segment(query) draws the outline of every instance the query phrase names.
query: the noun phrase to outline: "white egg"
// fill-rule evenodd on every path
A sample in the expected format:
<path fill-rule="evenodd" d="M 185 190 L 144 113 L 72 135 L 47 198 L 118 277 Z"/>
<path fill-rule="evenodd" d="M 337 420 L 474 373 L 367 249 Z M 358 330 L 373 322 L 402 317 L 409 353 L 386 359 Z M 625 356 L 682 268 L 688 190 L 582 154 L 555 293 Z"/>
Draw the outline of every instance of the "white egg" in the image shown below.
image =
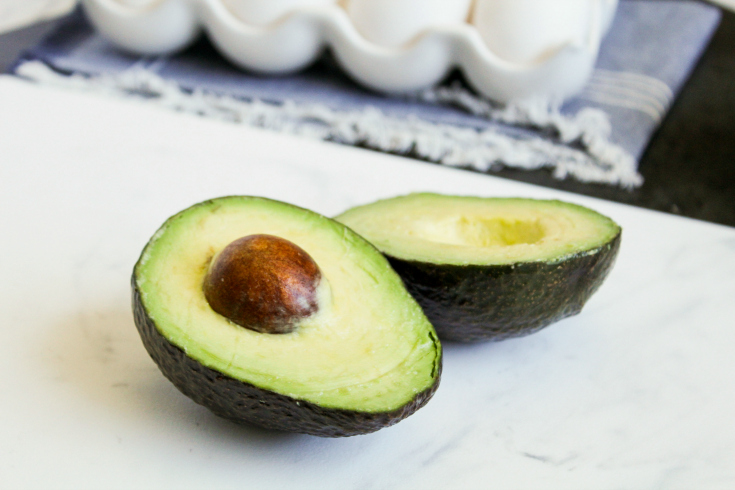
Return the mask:
<path fill-rule="evenodd" d="M 224 5 L 240 20 L 246 23 L 254 25 L 266 25 L 278 19 L 291 11 L 295 8 L 305 6 L 323 6 L 336 4 L 338 0 L 221 0 Z"/>
<path fill-rule="evenodd" d="M 471 21 L 476 27 L 489 49 L 502 59 L 520 63 L 529 63 L 541 61 L 554 53 L 560 48 L 570 43 L 583 43 L 591 26 L 592 3 L 599 0 L 476 0 Z"/>
<path fill-rule="evenodd" d="M 147 7 L 153 5 L 154 3 L 158 3 L 159 0 L 115 0 L 119 3 L 127 7 L 134 8 L 138 8 Z"/>
<path fill-rule="evenodd" d="M 392 47 L 403 45 L 422 32 L 433 27 L 467 23 L 472 0 L 347 0 L 347 12 L 358 32 L 366 39 L 378 45 Z"/>

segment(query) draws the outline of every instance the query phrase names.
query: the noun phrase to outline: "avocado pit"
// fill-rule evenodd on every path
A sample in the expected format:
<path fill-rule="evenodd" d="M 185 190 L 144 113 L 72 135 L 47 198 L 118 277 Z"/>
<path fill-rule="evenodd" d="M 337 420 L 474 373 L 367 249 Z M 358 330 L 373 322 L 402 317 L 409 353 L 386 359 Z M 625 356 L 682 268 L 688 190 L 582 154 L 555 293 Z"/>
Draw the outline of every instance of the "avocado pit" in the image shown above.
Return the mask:
<path fill-rule="evenodd" d="M 206 299 L 213 310 L 238 325 L 261 333 L 282 334 L 293 332 L 300 321 L 315 314 L 319 309 L 318 288 L 322 280 L 322 275 L 316 263 L 308 253 L 290 241 L 276 236 L 260 234 L 242 237 L 232 242 L 213 258 L 203 283 L 203 291 Z"/>

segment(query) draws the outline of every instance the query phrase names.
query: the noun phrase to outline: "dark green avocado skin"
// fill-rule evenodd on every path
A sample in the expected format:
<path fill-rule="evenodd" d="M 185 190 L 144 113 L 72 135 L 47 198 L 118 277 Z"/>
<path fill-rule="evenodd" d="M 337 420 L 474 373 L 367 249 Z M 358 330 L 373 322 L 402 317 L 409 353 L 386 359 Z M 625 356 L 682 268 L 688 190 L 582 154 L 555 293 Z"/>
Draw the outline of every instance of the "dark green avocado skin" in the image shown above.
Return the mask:
<path fill-rule="evenodd" d="M 534 262 L 493 266 L 436 264 L 405 260 L 387 256 L 392 266 L 403 280 L 408 290 L 421 306 L 442 340 L 465 342 L 497 341 L 530 334 L 564 318 L 578 314 L 591 295 L 599 288 L 614 264 L 621 243 L 621 235 L 619 232 L 612 240 L 597 249 L 569 257 L 558 263 Z"/>
<path fill-rule="evenodd" d="M 344 410 L 321 407 L 315 404 L 285 396 L 232 378 L 206 367 L 190 357 L 160 334 L 144 307 L 133 275 L 132 284 L 132 300 L 135 323 L 147 351 L 165 376 L 184 394 L 197 403 L 203 405 L 219 416 L 234 422 L 251 424 L 270 429 L 307 434 L 324 437 L 344 437 L 370 433 L 392 425 L 411 415 L 426 404 L 439 386 L 442 362 L 440 358 L 433 386 L 415 396 L 412 401 L 395 411 L 375 413 Z"/>

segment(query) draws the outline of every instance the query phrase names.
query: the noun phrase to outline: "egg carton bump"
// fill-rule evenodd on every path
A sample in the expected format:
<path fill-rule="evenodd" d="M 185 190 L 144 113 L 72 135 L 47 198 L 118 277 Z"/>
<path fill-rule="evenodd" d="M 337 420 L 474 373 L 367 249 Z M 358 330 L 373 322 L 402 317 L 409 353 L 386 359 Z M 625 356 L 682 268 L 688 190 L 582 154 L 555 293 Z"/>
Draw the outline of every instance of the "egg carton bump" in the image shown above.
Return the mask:
<path fill-rule="evenodd" d="M 452 69 L 459 68 L 473 87 L 484 96 L 500 102 L 536 97 L 567 98 L 581 91 L 592 72 L 601 41 L 611 22 L 617 6 L 616 0 L 410 0 L 82 0 L 87 15 L 98 31 L 122 49 L 141 55 L 169 55 L 184 49 L 204 31 L 222 55 L 240 68 L 264 74 L 279 75 L 298 71 L 310 65 L 329 47 L 341 66 L 354 80 L 371 89 L 386 93 L 411 93 L 431 87 L 442 81 Z"/>

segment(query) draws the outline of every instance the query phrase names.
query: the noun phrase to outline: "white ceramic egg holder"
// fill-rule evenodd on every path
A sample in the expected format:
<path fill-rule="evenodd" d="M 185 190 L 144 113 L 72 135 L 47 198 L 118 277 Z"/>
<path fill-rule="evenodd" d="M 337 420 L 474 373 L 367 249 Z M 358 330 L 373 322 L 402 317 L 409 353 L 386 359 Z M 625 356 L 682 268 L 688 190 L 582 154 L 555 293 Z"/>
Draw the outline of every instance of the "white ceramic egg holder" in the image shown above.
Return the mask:
<path fill-rule="evenodd" d="M 367 40 L 358 30 L 345 9 L 336 2 L 296 6 L 275 20 L 261 25 L 243 22 L 230 8 L 234 0 L 81 0 L 89 18 L 101 33 L 123 49 L 143 55 L 167 55 L 183 49 L 193 42 L 203 29 L 220 52 L 234 64 L 245 69 L 267 74 L 281 74 L 298 71 L 313 63 L 328 46 L 343 68 L 356 81 L 374 90 L 390 93 L 408 93 L 428 88 L 438 83 L 455 67 L 460 69 L 473 87 L 488 98 L 501 102 L 538 96 L 566 98 L 581 90 L 591 74 L 602 38 L 612 20 L 618 0 L 586 0 L 588 23 L 579 39 L 563 44 L 530 61 L 508 61 L 492 51 L 477 28 L 468 22 L 446 24 L 425 29 L 400 46 L 386 46 Z M 518 36 L 533 36 L 537 26 L 530 25 L 518 31 Z"/>

